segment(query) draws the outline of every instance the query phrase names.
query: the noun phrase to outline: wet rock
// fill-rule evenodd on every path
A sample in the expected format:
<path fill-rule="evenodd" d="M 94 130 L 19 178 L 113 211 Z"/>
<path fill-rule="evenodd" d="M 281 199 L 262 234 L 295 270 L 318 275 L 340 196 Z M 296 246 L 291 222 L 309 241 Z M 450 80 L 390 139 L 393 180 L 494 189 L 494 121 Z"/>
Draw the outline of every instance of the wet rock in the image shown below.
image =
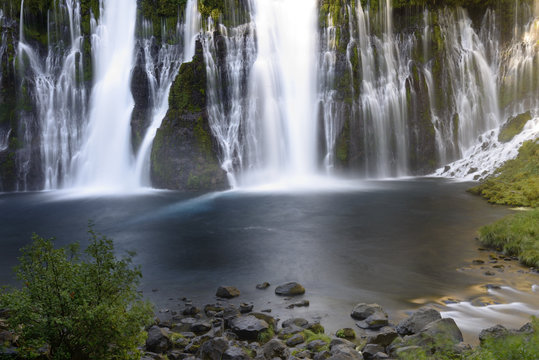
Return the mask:
<path fill-rule="evenodd" d="M 165 330 L 155 325 L 148 330 L 148 333 L 146 343 L 146 349 L 151 352 L 159 353 L 163 353 L 172 347 L 172 343 Z"/>
<path fill-rule="evenodd" d="M 379 345 L 375 344 L 368 344 L 363 348 L 362 353 L 365 360 L 370 360 L 374 358 L 375 354 L 386 351 L 385 350 L 385 348 Z"/>
<path fill-rule="evenodd" d="M 321 350 L 323 351 L 318 352 L 314 355 L 313 360 L 325 360 L 331 357 L 331 353 L 330 352 L 326 350 Z"/>
<path fill-rule="evenodd" d="M 240 303 L 240 308 L 239 310 L 242 314 L 251 312 L 253 308 L 253 304 Z"/>
<path fill-rule="evenodd" d="M 297 333 L 291 337 L 286 341 L 286 345 L 290 347 L 292 347 L 302 343 L 305 341 L 305 337 L 303 333 Z"/>
<path fill-rule="evenodd" d="M 304 330 L 304 328 L 299 327 L 295 325 L 291 325 L 284 328 L 279 332 L 279 338 L 284 339 L 292 335 L 303 332 Z"/>
<path fill-rule="evenodd" d="M 495 273 L 489 270 L 485 272 L 484 275 L 489 276 L 494 276 L 495 274 Z"/>
<path fill-rule="evenodd" d="M 224 307 L 219 304 L 206 304 L 204 308 L 204 312 L 208 315 L 209 312 L 218 313 L 224 310 Z"/>
<path fill-rule="evenodd" d="M 231 330 L 237 335 L 240 340 L 256 340 L 259 334 L 269 328 L 269 326 L 267 322 L 256 317 L 252 315 L 248 315 L 235 318 L 231 320 L 230 325 Z"/>
<path fill-rule="evenodd" d="M 360 303 L 355 306 L 351 314 L 351 317 L 357 320 L 362 320 L 356 324 L 358 327 L 366 329 L 377 329 L 382 327 L 388 325 L 388 316 L 379 304 L 372 304 Z"/>
<path fill-rule="evenodd" d="M 257 283 L 256 288 L 260 290 L 267 289 L 270 285 L 270 283 L 266 282 L 262 282 L 264 283 L 258 284 Z"/>
<path fill-rule="evenodd" d="M 313 352 L 318 352 L 329 345 L 326 341 L 322 340 L 314 340 L 310 342 L 309 342 L 306 347 L 309 350 Z"/>
<path fill-rule="evenodd" d="M 480 332 L 479 337 L 480 343 L 482 343 L 488 338 L 500 339 L 508 335 L 509 335 L 509 330 L 502 325 L 495 325 L 495 326 L 485 329 Z"/>
<path fill-rule="evenodd" d="M 249 360 L 250 358 L 248 354 L 241 348 L 237 346 L 231 346 L 223 353 L 222 360 Z"/>
<path fill-rule="evenodd" d="M 200 309 L 195 306 L 187 306 L 182 310 L 182 314 L 186 316 L 194 316 L 200 312 Z"/>
<path fill-rule="evenodd" d="M 344 328 L 337 330 L 336 335 L 337 337 L 347 339 L 352 340 L 356 338 L 356 335 L 354 330 L 350 328 Z"/>
<path fill-rule="evenodd" d="M 332 346 L 330 352 L 332 356 L 328 359 L 335 360 L 363 360 L 363 356 L 357 351 L 354 348 L 344 344 L 341 344 Z"/>
<path fill-rule="evenodd" d="M 413 313 L 410 317 L 402 321 L 397 325 L 396 330 L 398 334 L 402 336 L 416 334 L 427 325 L 442 318 L 439 312 L 433 309 L 429 308 L 421 308 Z"/>
<path fill-rule="evenodd" d="M 210 323 L 206 321 L 199 321 L 201 322 L 196 322 L 191 325 L 190 330 L 190 331 L 196 333 L 194 334 L 199 334 L 204 333 L 208 331 L 212 328 L 211 323 Z"/>
<path fill-rule="evenodd" d="M 222 338 L 215 338 L 205 341 L 200 348 L 199 355 L 202 360 L 221 360 L 224 353 L 228 348 L 228 343 L 226 339 Z"/>
<path fill-rule="evenodd" d="M 302 318 L 293 318 L 285 320 L 282 324 L 282 327 L 285 328 L 290 327 L 293 325 L 303 328 L 305 328 L 307 327 L 309 323 L 306 319 Z"/>
<path fill-rule="evenodd" d="M 235 287 L 231 286 L 221 286 L 217 289 L 216 294 L 217 298 L 218 297 L 230 299 L 236 297 L 240 295 L 240 291 Z"/>
<path fill-rule="evenodd" d="M 273 358 L 287 359 L 290 355 L 290 351 L 285 344 L 281 341 L 277 339 L 272 339 L 266 343 L 263 347 L 263 351 L 264 357 L 268 360 L 275 359 Z"/>
<path fill-rule="evenodd" d="M 305 293 L 305 288 L 300 284 L 296 282 L 291 282 L 284 284 L 280 285 L 275 289 L 275 293 L 278 295 L 285 296 L 294 296 L 301 295 Z"/>
<path fill-rule="evenodd" d="M 276 327 L 274 326 L 278 323 L 277 322 L 272 316 L 262 313 L 254 312 L 249 314 L 259 319 L 263 320 L 271 326 Z"/>
<path fill-rule="evenodd" d="M 397 331 L 393 328 L 388 326 L 382 328 L 375 334 L 371 335 L 367 337 L 367 343 L 372 344 L 377 344 L 382 346 L 385 347 L 391 344 L 398 336 Z"/>
<path fill-rule="evenodd" d="M 372 358 L 372 360 L 378 360 L 389 359 L 389 355 L 383 352 L 377 352 Z"/>
<path fill-rule="evenodd" d="M 472 264 L 476 265 L 480 265 L 485 263 L 484 260 L 478 259 L 476 259 L 472 261 Z"/>
<path fill-rule="evenodd" d="M 311 331 L 316 334 L 323 334 L 325 331 L 324 327 L 319 323 L 317 322 L 313 323 L 309 323 L 309 324 L 306 329 Z"/>
<path fill-rule="evenodd" d="M 296 302 L 296 303 L 289 305 L 292 307 L 308 307 L 310 304 L 309 300 L 303 300 L 299 302 Z"/>

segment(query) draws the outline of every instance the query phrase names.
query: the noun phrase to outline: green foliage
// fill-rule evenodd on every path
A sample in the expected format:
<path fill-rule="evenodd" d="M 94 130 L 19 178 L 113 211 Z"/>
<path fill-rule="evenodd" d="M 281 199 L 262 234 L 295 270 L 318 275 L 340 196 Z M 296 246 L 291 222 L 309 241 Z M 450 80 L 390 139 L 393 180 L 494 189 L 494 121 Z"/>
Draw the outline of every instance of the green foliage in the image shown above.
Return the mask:
<path fill-rule="evenodd" d="M 474 360 L 536 360 L 539 353 L 539 320 L 535 316 L 532 320 L 532 327 L 534 331 L 532 334 L 519 334 L 511 335 L 498 339 L 492 338 L 488 339 L 477 349 L 467 359 Z"/>
<path fill-rule="evenodd" d="M 526 265 L 539 268 L 539 209 L 521 212 L 507 217 L 489 225 L 484 226 L 479 230 L 481 243 L 487 246 L 492 247 L 510 256 L 518 256 L 521 262 Z"/>
<path fill-rule="evenodd" d="M 271 340 L 275 335 L 274 329 L 272 325 L 270 325 L 268 329 L 263 331 L 258 334 L 258 339 L 257 339 L 260 344 L 264 344 Z"/>
<path fill-rule="evenodd" d="M 498 141 L 505 143 L 510 141 L 517 135 L 521 132 L 527 122 L 532 119 L 530 111 L 518 115 L 509 119 L 506 124 L 502 127 L 498 136 Z"/>
<path fill-rule="evenodd" d="M 469 190 L 471 192 L 482 196 L 492 203 L 515 206 L 539 207 L 539 140 L 525 142 L 520 149 L 517 158 L 508 161 L 502 166 L 491 176 L 479 185 Z"/>
<path fill-rule="evenodd" d="M 131 265 L 133 253 L 121 259 L 115 258 L 112 240 L 95 232 L 90 225 L 89 230 L 89 245 L 84 252 L 79 251 L 77 243 L 66 248 L 54 248 L 52 239 L 44 239 L 34 234 L 32 244 L 22 249 L 22 255 L 19 259 L 20 263 L 15 269 L 17 277 L 22 283 L 22 289 L 11 289 L 0 294 L 0 308 L 10 309 L 9 326 L 18 335 L 21 354 L 27 359 L 36 356 L 36 349 L 48 345 L 50 359 L 134 359 L 140 356 L 138 347 L 143 343 L 146 335 L 143 330 L 144 326 L 149 324 L 153 314 L 151 305 L 141 300 L 137 288 L 141 275 L 140 269 Z"/>

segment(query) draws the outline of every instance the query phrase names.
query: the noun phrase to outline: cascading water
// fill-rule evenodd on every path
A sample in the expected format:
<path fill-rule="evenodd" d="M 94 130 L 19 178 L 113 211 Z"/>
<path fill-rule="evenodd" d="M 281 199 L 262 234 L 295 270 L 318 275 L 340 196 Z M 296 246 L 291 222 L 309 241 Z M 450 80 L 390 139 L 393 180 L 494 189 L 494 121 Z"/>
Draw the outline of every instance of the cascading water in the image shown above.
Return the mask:
<path fill-rule="evenodd" d="M 94 85 L 90 99 L 88 127 L 85 131 L 85 142 L 80 152 L 74 159 L 76 174 L 75 186 L 105 188 L 136 188 L 138 182 L 133 171 L 134 160 L 131 152 L 130 137 L 130 120 L 134 102 L 130 89 L 130 78 L 134 60 L 136 11 L 138 6 L 135 1 L 129 0 L 101 1 L 101 17 L 92 37 L 92 52 L 94 56 Z"/>
<path fill-rule="evenodd" d="M 182 62 L 191 61 L 195 50 L 195 42 L 200 30 L 200 17 L 196 0 L 188 0 L 185 11 L 185 21 L 182 30 L 180 22 L 177 23 L 176 36 L 181 36 L 183 31 L 183 47 L 179 44 L 168 44 L 165 40 L 160 48 L 155 62 L 151 52 L 153 41 L 151 34 L 151 24 L 145 20 L 143 24 L 145 35 L 142 40 L 143 44 L 144 62 L 146 66 L 146 72 L 150 85 L 150 94 L 152 107 L 151 114 L 151 122 L 145 134 L 136 157 L 135 170 L 135 178 L 139 180 L 139 186 L 151 186 L 149 174 L 150 160 L 150 151 L 157 130 L 161 125 L 168 109 L 168 97 L 172 83 Z M 164 28 L 163 34 L 167 33 Z"/>
<path fill-rule="evenodd" d="M 316 59 L 313 55 L 317 51 L 316 18 L 316 0 L 284 1 L 251 0 L 250 5 L 252 23 L 231 29 L 221 28 L 226 38 L 227 57 L 226 61 L 227 79 L 233 91 L 220 95 L 216 82 L 221 73 L 213 35 L 204 42 L 210 90 L 209 101 L 210 122 L 212 129 L 220 144 L 223 154 L 223 167 L 230 173 L 234 170 L 236 174 L 241 174 L 240 182 L 249 183 L 310 175 L 316 173 Z M 246 88 L 240 83 L 247 80 Z M 256 54 L 253 48 L 256 44 Z"/>

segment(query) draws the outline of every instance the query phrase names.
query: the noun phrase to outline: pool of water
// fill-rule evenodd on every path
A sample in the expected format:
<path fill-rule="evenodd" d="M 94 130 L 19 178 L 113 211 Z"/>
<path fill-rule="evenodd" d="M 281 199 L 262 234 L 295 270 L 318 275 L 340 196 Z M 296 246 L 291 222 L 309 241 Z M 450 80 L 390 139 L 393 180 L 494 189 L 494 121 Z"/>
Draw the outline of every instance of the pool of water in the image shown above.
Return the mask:
<path fill-rule="evenodd" d="M 96 230 L 114 239 L 118 253 L 130 250 L 137 251 L 135 262 L 143 267 L 142 291 L 161 308 L 172 308 L 181 306 L 180 298 L 187 297 L 199 305 L 215 301 L 215 291 L 220 284 L 237 286 L 243 294 L 232 302 L 253 302 L 256 310 L 271 308 L 276 317 L 301 316 L 319 319 L 329 330 L 354 325 L 349 313 L 356 302 L 375 302 L 381 304 L 395 321 L 403 316 L 403 312 L 447 296 L 465 300 L 477 294 L 477 284 L 485 280 L 479 272 L 459 271 L 478 255 L 478 244 L 474 239 L 478 228 L 509 213 L 508 209 L 491 205 L 465 191 L 471 184 L 426 178 L 394 181 L 373 181 L 347 182 L 337 186 L 310 187 L 306 191 L 269 188 L 247 189 L 201 195 L 166 191 L 151 191 L 122 195 L 81 194 L 77 192 L 49 192 L 0 194 L 0 284 L 15 283 L 11 268 L 17 263 L 18 249 L 28 243 L 33 232 L 45 237 L 55 237 L 59 246 L 76 240 L 84 245 L 88 221 L 94 221 Z M 288 281 L 298 281 L 306 287 L 304 298 L 311 302 L 308 308 L 285 308 L 294 301 L 274 296 L 274 286 Z M 539 310 L 538 294 L 530 292 L 525 300 L 532 309 Z M 273 285 L 268 290 L 257 290 L 254 285 L 266 281 Z M 506 302 L 517 301 L 509 296 Z"/>

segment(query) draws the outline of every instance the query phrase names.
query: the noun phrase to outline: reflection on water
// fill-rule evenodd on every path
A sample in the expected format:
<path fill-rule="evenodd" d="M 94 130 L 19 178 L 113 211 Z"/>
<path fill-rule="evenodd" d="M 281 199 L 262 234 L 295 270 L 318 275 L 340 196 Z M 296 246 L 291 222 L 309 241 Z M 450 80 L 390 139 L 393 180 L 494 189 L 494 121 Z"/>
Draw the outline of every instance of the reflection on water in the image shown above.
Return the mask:
<path fill-rule="evenodd" d="M 356 302 L 377 302 L 388 310 L 392 319 L 400 319 L 403 310 L 417 308 L 419 298 L 434 301 L 445 296 L 452 296 L 465 300 L 477 294 L 473 286 L 484 281 L 483 275 L 469 271 L 457 271 L 477 256 L 476 230 L 480 226 L 498 219 L 509 212 L 506 208 L 492 206 L 464 191 L 470 185 L 435 179 L 413 180 L 349 183 L 344 187 L 292 192 L 263 189 L 208 194 L 201 196 L 165 191 L 151 191 L 134 195 L 82 197 L 61 193 L 0 194 L 0 234 L 1 244 L 0 283 L 14 282 L 9 269 L 16 264 L 17 249 L 28 243 L 32 232 L 48 237 L 55 236 L 59 244 L 84 240 L 88 220 L 95 221 L 97 230 L 115 239 L 118 251 L 137 250 L 135 261 L 142 266 L 144 276 L 142 286 L 146 295 L 163 307 L 177 306 L 177 299 L 186 296 L 201 305 L 215 300 L 214 291 L 220 285 L 235 285 L 243 292 L 236 302 L 252 301 L 258 310 L 269 308 L 282 317 L 294 315 L 319 318 L 330 331 L 342 326 L 354 326 L 348 314 Z M 254 285 L 265 280 L 274 285 L 288 281 L 299 281 L 308 289 L 304 297 L 312 303 L 309 308 L 285 309 L 290 302 L 273 295 L 273 286 L 265 291 L 256 290 Z M 532 293 L 525 303 L 535 309 L 539 308 L 537 293 Z M 448 309 L 465 315 L 470 311 L 464 303 Z M 510 304 L 513 299 L 510 295 L 502 300 Z"/>

